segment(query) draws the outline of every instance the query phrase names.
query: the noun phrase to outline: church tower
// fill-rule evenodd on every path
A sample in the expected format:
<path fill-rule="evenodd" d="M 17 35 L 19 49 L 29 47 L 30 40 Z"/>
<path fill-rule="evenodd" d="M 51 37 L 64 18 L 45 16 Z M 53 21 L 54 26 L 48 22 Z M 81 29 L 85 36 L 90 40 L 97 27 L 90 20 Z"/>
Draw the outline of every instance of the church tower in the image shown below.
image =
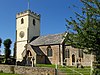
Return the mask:
<path fill-rule="evenodd" d="M 37 14 L 29 10 L 26 10 L 26 11 L 19 13 L 16 15 L 16 60 L 18 61 L 22 61 L 23 57 L 22 58 L 22 53 L 25 49 L 25 45 L 29 42 L 30 42 L 30 40 L 34 37 L 40 36 L 40 15 Z"/>

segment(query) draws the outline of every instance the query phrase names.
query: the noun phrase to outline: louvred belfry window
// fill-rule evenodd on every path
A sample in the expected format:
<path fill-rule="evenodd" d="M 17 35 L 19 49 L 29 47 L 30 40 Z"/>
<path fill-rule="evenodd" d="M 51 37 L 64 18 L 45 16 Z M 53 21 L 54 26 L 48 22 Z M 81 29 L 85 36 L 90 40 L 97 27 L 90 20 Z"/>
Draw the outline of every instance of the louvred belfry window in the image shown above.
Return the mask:
<path fill-rule="evenodd" d="M 22 17 L 21 22 L 22 25 L 24 23 L 24 19 Z"/>

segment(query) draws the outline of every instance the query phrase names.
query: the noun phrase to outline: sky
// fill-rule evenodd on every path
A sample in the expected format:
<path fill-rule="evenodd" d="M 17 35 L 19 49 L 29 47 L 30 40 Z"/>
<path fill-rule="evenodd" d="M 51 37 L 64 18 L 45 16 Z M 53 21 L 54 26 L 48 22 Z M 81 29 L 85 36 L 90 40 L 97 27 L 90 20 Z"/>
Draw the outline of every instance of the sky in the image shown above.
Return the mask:
<path fill-rule="evenodd" d="M 30 10 L 36 13 L 41 15 L 40 30 L 41 37 L 43 35 L 53 34 L 62 33 L 66 31 L 66 22 L 65 18 L 68 19 L 70 18 L 68 17 L 73 17 L 75 16 L 73 12 L 74 9 L 76 12 L 80 12 L 80 9 L 78 8 L 73 8 L 72 5 L 74 4 L 78 6 L 79 7 L 81 7 L 81 3 L 80 0 L 30 0 Z M 12 41 L 12 43 L 11 48 L 13 54 L 13 45 L 15 41 L 16 33 L 15 34 L 16 28 L 16 14 L 20 12 L 22 12 L 28 9 L 28 0 L 0 0 L 0 37 L 2 40 L 3 42 L 6 39 L 10 38 Z M 4 53 L 4 47 L 2 42 L 2 45 L 0 49 L 2 54 Z M 72 8 L 70 9 L 69 10 L 69 5 Z"/>

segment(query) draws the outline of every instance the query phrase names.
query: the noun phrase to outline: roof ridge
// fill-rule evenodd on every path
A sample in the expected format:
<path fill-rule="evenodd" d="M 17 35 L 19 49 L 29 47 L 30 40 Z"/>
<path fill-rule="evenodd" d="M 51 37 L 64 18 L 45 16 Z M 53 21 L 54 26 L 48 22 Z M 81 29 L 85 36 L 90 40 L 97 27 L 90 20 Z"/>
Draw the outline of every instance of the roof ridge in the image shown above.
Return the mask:
<path fill-rule="evenodd" d="M 54 35 L 65 34 L 65 32 L 61 33 L 52 34 L 42 35 L 38 37 L 45 36 Z"/>

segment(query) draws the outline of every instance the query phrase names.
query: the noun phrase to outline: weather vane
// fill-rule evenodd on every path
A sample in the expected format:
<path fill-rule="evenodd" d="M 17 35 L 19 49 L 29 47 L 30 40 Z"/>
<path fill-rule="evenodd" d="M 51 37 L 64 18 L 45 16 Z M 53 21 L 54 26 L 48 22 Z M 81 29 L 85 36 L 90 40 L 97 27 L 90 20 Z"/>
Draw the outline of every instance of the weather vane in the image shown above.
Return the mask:
<path fill-rule="evenodd" d="M 30 8 L 30 1 L 28 0 L 28 11 Z"/>

